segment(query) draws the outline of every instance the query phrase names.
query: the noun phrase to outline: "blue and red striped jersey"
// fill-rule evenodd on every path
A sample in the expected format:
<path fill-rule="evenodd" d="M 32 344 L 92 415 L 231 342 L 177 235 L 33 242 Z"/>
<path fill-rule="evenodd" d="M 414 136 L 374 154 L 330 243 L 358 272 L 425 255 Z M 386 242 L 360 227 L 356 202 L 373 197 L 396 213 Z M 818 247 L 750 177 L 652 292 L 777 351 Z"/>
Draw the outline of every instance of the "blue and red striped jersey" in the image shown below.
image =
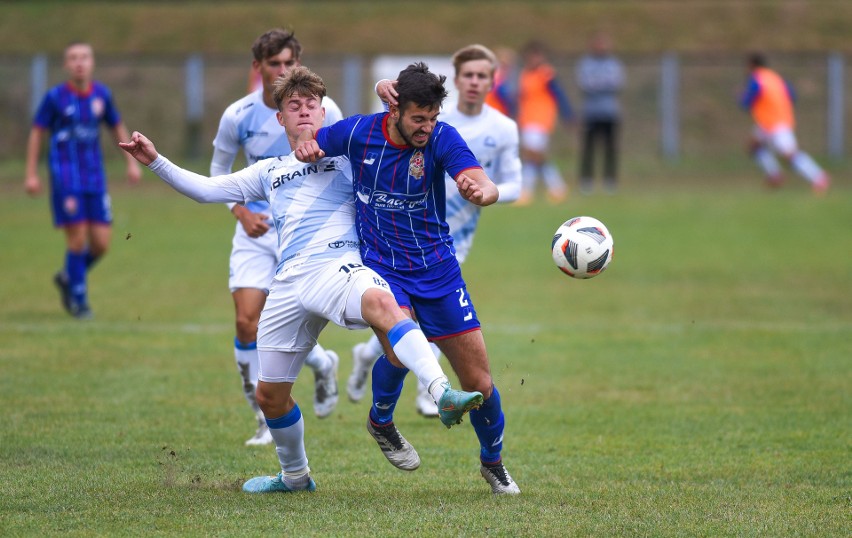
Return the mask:
<path fill-rule="evenodd" d="M 396 271 L 406 272 L 429 268 L 446 260 L 454 259 L 455 251 L 446 220 L 446 201 L 445 172 L 454 178 L 467 169 L 482 167 L 454 127 L 438 121 L 427 144 L 424 148 L 394 145 L 388 133 L 388 113 L 352 116 L 318 131 L 315 139 L 328 156 L 348 155 L 352 167 L 354 192 L 356 199 L 356 225 L 361 243 L 361 256 L 367 264 L 376 263 Z"/>
<path fill-rule="evenodd" d="M 120 116 L 114 104 L 111 91 L 104 85 L 94 80 L 87 92 L 81 93 L 69 83 L 64 83 L 51 88 L 44 97 L 35 115 L 34 126 L 51 131 L 48 162 L 53 188 L 58 191 L 72 193 L 99 193 L 107 191 L 99 134 L 101 121 L 114 128 L 120 121 Z"/>

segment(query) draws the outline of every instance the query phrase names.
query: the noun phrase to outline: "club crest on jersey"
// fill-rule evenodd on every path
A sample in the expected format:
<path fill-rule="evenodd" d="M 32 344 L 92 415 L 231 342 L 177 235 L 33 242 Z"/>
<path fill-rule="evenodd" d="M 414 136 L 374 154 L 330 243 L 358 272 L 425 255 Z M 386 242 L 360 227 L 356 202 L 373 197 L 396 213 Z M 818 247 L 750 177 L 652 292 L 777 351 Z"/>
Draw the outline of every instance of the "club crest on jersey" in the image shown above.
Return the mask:
<path fill-rule="evenodd" d="M 421 179 L 424 175 L 424 156 L 422 150 L 416 150 L 410 159 L 409 164 L 409 175 L 415 179 Z"/>
<path fill-rule="evenodd" d="M 91 102 L 91 111 L 94 116 L 99 117 L 103 114 L 105 106 L 104 101 L 100 98 L 94 98 Z"/>
<path fill-rule="evenodd" d="M 63 201 L 63 209 L 66 215 L 67 216 L 71 217 L 76 215 L 78 211 L 78 204 L 77 199 L 73 196 L 66 196 Z"/>

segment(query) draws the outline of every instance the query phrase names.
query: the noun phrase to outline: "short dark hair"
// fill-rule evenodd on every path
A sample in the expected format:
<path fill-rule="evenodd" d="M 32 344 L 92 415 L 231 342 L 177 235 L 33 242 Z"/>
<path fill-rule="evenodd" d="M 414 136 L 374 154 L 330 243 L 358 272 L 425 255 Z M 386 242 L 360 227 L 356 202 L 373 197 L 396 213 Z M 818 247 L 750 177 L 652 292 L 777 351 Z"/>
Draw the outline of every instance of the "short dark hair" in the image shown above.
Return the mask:
<path fill-rule="evenodd" d="M 449 95 L 444 85 L 446 75 L 438 75 L 429 71 L 428 66 L 421 61 L 410 65 L 400 72 L 397 78 L 398 107 L 402 112 L 409 103 L 414 103 L 419 107 L 432 109 L 441 107 L 443 100 Z"/>
<path fill-rule="evenodd" d="M 281 110 L 281 105 L 285 99 L 297 95 L 304 97 L 316 97 L 321 101 L 327 92 L 324 82 L 320 76 L 303 66 L 298 66 L 289 70 L 283 75 L 277 78 L 274 84 L 273 99 L 278 109 Z"/>
<path fill-rule="evenodd" d="M 766 67 L 767 65 L 767 61 L 766 57 L 763 53 L 759 52 L 751 52 L 748 57 L 748 64 L 751 68 Z"/>
<path fill-rule="evenodd" d="M 522 50 L 522 54 L 526 55 L 533 54 L 548 55 L 548 48 L 543 41 L 533 39 L 528 42 L 523 46 Z"/>
<path fill-rule="evenodd" d="M 301 44 L 295 36 L 293 31 L 278 28 L 274 28 L 259 36 L 252 45 L 252 51 L 255 61 L 260 62 L 267 58 L 277 55 L 287 47 L 293 52 L 293 59 L 299 60 L 301 55 L 302 49 Z"/>
<path fill-rule="evenodd" d="M 89 42 L 82 40 L 72 40 L 67 44 L 63 50 L 63 56 L 67 54 L 69 50 L 73 47 L 80 46 L 84 46 L 89 48 L 94 55 L 94 50 L 93 46 Z"/>

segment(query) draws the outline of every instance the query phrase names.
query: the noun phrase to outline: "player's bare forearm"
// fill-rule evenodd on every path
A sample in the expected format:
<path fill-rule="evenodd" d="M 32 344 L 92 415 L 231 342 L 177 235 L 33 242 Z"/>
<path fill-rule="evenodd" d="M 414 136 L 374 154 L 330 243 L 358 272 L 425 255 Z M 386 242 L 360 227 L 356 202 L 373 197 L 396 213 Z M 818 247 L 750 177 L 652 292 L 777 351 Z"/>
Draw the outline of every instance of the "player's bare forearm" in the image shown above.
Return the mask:
<path fill-rule="evenodd" d="M 130 154 L 125 155 L 127 162 L 126 174 L 129 182 L 132 184 L 138 183 L 141 178 L 141 170 L 137 162 Z M 123 123 L 118 123 L 113 129 L 113 135 L 116 141 L 120 145 L 121 142 L 130 138 L 127 130 Z"/>
<path fill-rule="evenodd" d="M 243 205 L 237 204 L 232 208 L 232 212 L 237 219 L 241 224 L 246 233 L 249 237 L 256 238 L 260 237 L 266 233 L 270 227 L 267 223 L 268 215 L 260 213 L 255 213 Z"/>
<path fill-rule="evenodd" d="M 456 184 L 459 192 L 463 198 L 472 203 L 479 206 L 486 206 L 496 203 L 499 198 L 499 191 L 497 187 L 488 177 L 482 169 L 471 169 L 459 174 L 456 178 Z"/>
<path fill-rule="evenodd" d="M 38 161 L 42 140 L 42 130 L 34 126 L 31 130 L 28 140 L 26 158 L 26 175 L 24 185 L 25 191 L 31 195 L 38 195 L 41 191 L 41 183 L 38 174 Z"/>

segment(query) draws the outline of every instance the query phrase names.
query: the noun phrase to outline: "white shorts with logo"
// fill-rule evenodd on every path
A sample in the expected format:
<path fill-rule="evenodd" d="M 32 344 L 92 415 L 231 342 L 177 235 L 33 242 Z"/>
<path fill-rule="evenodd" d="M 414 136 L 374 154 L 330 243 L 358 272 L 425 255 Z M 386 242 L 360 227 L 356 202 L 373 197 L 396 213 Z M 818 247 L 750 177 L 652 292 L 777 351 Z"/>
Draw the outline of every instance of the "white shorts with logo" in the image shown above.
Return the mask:
<path fill-rule="evenodd" d="M 790 127 L 776 127 L 773 131 L 769 132 L 755 125 L 754 136 L 759 143 L 768 147 L 774 152 L 783 155 L 794 155 L 798 150 L 797 140 L 793 131 Z"/>
<path fill-rule="evenodd" d="M 259 289 L 267 292 L 278 265 L 278 239 L 275 229 L 271 228 L 262 236 L 258 238 L 251 238 L 245 231 L 241 223 L 237 222 L 236 229 L 232 242 L 232 248 L 229 265 L 229 288 L 232 293 L 238 289 L 249 288 Z"/>
<path fill-rule="evenodd" d="M 341 257 L 329 260 L 320 260 L 285 269 L 272 280 L 267 299 L 258 324 L 259 379 L 266 382 L 294 382 L 306 356 L 315 345 L 320 333 L 329 321 L 348 329 L 362 329 L 370 327 L 361 314 L 361 297 L 368 289 L 375 288 L 391 293 L 388 283 L 372 270 L 362 264 L 358 251 L 352 251 Z"/>

